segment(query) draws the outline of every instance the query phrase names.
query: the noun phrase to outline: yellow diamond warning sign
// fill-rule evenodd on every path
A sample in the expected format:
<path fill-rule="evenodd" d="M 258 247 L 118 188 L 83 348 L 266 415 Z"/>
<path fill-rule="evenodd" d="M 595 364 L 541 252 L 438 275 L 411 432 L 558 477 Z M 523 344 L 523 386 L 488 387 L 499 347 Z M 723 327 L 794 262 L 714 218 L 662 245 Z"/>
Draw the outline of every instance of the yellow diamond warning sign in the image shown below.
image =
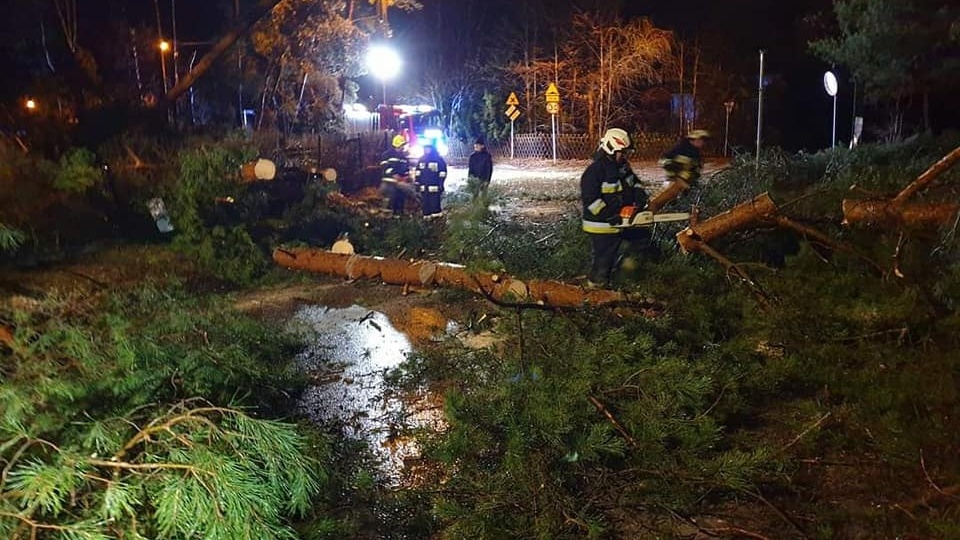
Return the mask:
<path fill-rule="evenodd" d="M 514 105 L 509 105 L 507 109 L 503 112 L 512 122 L 516 120 L 521 114 L 519 109 Z"/>

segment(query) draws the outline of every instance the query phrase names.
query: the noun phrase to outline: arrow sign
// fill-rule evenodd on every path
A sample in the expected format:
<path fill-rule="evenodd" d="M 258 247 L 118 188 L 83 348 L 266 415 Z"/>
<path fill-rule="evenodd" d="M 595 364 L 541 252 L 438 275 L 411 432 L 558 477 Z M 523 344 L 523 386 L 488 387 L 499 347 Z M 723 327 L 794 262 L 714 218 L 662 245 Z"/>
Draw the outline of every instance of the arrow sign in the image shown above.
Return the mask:
<path fill-rule="evenodd" d="M 519 105 L 519 101 L 515 93 L 511 92 L 508 97 L 506 103 L 506 105 L 511 106 L 515 106 Z"/>
<path fill-rule="evenodd" d="M 546 103 L 558 103 L 560 100 L 560 94 L 556 84 L 551 82 L 548 87 L 546 91 Z"/>

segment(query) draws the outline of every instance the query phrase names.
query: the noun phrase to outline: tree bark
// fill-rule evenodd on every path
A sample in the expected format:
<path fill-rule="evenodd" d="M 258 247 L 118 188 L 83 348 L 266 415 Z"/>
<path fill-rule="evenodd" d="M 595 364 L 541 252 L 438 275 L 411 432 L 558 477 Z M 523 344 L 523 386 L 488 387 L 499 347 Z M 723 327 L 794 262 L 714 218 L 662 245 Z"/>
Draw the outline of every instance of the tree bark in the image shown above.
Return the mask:
<path fill-rule="evenodd" d="M 957 203 L 907 203 L 915 194 L 929 186 L 938 176 L 960 160 L 960 147 L 957 147 L 929 168 L 906 187 L 897 195 L 891 199 L 846 199 L 842 201 L 843 225 L 856 225 L 893 227 L 895 226 L 926 227 L 942 225 L 952 219 L 960 207 Z"/>
<path fill-rule="evenodd" d="M 939 226 L 948 223 L 960 209 L 960 204 L 952 203 L 907 204 L 895 205 L 892 200 L 884 199 L 869 199 L 865 200 L 847 199 L 842 202 L 842 206 L 844 218 L 843 224 L 847 226 L 860 225 L 867 227 L 876 227 L 895 228 L 899 226 L 914 228 L 926 228 Z"/>
<path fill-rule="evenodd" d="M 657 212 L 669 203 L 678 198 L 684 192 L 691 186 L 683 180 L 677 179 L 666 188 L 655 196 L 648 202 L 647 209 L 653 212 Z"/>
<path fill-rule="evenodd" d="M 276 249 L 273 254 L 273 261 L 284 267 L 353 279 L 377 279 L 392 285 L 438 286 L 465 290 L 481 294 L 497 302 L 525 302 L 528 307 L 553 308 L 579 308 L 587 306 L 608 306 L 634 304 L 623 292 L 601 289 L 588 290 L 578 286 L 555 281 L 523 281 L 506 276 L 487 272 L 471 272 L 464 266 L 446 263 L 333 253 L 319 248 L 299 248 L 295 249 Z"/>
<path fill-rule="evenodd" d="M 767 193 L 763 193 L 752 200 L 737 206 L 728 211 L 703 221 L 697 223 L 679 232 L 676 236 L 678 243 L 685 253 L 699 251 L 700 244 L 709 242 L 730 233 L 755 227 L 760 223 L 773 221 L 773 217 L 777 212 L 777 206 Z"/>

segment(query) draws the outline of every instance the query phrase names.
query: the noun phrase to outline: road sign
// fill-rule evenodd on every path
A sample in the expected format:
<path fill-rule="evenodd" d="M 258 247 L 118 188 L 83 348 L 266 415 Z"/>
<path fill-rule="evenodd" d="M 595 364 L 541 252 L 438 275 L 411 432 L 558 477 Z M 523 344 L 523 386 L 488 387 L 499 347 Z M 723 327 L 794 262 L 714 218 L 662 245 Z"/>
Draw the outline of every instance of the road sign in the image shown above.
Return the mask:
<path fill-rule="evenodd" d="M 511 92 L 506 102 L 506 105 L 511 106 L 515 106 L 519 105 L 519 101 L 515 93 Z"/>
<path fill-rule="evenodd" d="M 546 105 L 546 109 L 549 114 L 554 115 L 558 114 L 559 112 L 559 103 L 557 102 L 548 102 Z"/>
<path fill-rule="evenodd" d="M 551 82 L 548 87 L 546 94 L 546 103 L 559 103 L 560 99 L 560 94 L 558 89 L 556 85 Z"/>
<path fill-rule="evenodd" d="M 519 117 L 521 113 L 519 109 L 514 105 L 509 105 L 507 109 L 504 112 L 507 117 L 512 121 L 515 121 Z"/>

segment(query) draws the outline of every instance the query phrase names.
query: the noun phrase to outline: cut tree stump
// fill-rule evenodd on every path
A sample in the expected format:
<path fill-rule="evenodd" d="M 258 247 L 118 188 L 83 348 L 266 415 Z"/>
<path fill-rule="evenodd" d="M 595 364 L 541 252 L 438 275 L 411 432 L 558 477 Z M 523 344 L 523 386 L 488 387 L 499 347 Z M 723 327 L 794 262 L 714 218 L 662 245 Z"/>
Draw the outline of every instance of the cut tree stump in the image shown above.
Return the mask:
<path fill-rule="evenodd" d="M 481 294 L 497 302 L 521 302 L 538 306 L 561 308 L 572 308 L 628 304 L 634 303 L 622 292 L 603 289 L 587 289 L 574 285 L 551 280 L 539 281 L 522 281 L 511 277 L 489 272 L 470 272 L 464 266 L 448 263 L 332 253 L 318 248 L 296 248 L 292 249 L 275 249 L 272 259 L 281 266 L 351 279 L 377 279 L 389 284 L 405 286 L 438 286 L 465 290 Z"/>

